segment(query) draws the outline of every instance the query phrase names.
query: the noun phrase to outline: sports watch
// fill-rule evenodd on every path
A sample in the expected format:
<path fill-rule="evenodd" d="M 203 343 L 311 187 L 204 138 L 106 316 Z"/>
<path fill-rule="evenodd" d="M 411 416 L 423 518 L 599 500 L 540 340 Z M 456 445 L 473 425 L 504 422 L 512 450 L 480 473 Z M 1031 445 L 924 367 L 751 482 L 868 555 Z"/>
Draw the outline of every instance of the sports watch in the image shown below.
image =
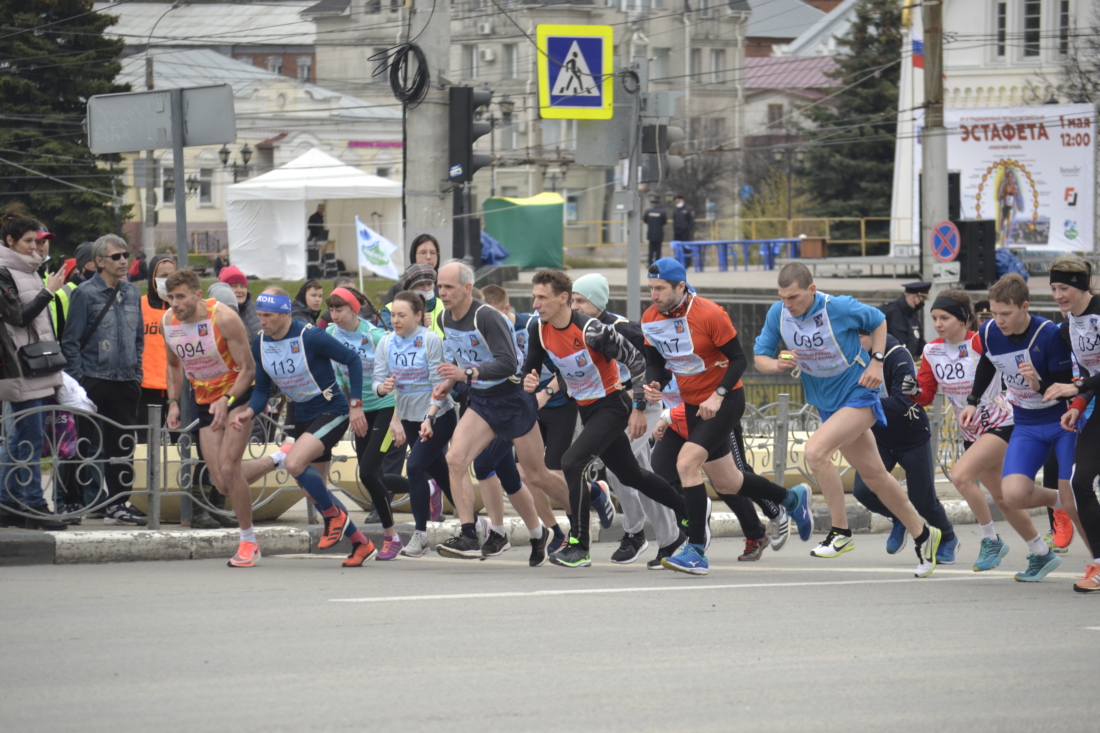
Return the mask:
<path fill-rule="evenodd" d="M 881 352 L 875 352 L 871 354 L 871 358 L 876 360 L 880 362 L 884 362 L 885 355 Z"/>
<path fill-rule="evenodd" d="M 474 368 L 466 368 L 464 372 L 468 380 L 472 380 L 474 377 Z"/>
<path fill-rule="evenodd" d="M 721 397 L 725 398 L 728 394 L 729 390 L 724 386 L 718 386 L 715 391 Z"/>
<path fill-rule="evenodd" d="M 352 408 L 362 408 L 362 400 L 357 398 L 350 398 L 349 401 L 349 406 Z"/>

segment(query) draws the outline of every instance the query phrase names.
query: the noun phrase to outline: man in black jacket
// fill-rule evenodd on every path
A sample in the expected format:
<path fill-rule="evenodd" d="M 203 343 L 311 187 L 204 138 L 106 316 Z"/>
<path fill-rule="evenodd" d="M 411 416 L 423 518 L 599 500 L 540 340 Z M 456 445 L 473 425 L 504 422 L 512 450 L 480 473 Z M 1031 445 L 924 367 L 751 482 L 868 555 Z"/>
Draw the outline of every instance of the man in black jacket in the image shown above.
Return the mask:
<path fill-rule="evenodd" d="M 928 524 L 941 530 L 943 537 L 937 552 L 937 563 L 953 564 L 959 547 L 959 541 L 935 490 L 934 461 L 928 415 L 904 393 L 912 393 L 916 385 L 915 363 L 909 353 L 895 337 L 887 335 L 880 398 L 887 420 L 887 425 L 873 425 L 872 429 L 880 455 L 887 470 L 892 471 L 898 464 L 905 470 L 907 494 L 915 509 Z M 869 510 L 893 520 L 893 527 L 887 541 L 887 553 L 894 554 L 904 549 L 907 535 L 905 526 L 897 520 L 857 473 L 854 482 L 853 496 Z M 860 330 L 860 338 L 865 350 L 871 346 L 871 335 Z"/>
<path fill-rule="evenodd" d="M 667 215 L 660 203 L 660 199 L 655 196 L 651 198 L 651 206 L 644 212 L 643 217 L 647 228 L 648 252 L 648 264 L 651 264 L 662 256 L 661 250 L 663 242 L 664 228 L 668 220 Z"/>
<path fill-rule="evenodd" d="M 923 320 L 921 313 L 931 287 L 931 282 L 923 281 L 903 285 L 904 292 L 898 299 L 879 307 L 885 312 L 888 333 L 907 349 L 914 360 L 920 358 L 925 344 Z"/>
<path fill-rule="evenodd" d="M 695 221 L 695 212 L 686 202 L 684 196 L 678 195 L 674 198 L 673 221 L 673 241 L 689 242 L 693 240 L 693 232 Z M 687 264 L 692 265 L 692 257 L 689 253 Z"/>

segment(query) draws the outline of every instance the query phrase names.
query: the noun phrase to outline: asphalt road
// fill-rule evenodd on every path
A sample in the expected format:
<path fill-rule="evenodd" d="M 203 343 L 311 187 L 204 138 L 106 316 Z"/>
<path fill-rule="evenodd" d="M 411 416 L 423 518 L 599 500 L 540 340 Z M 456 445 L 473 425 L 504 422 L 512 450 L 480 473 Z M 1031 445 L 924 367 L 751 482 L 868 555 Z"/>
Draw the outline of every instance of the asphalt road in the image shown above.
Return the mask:
<path fill-rule="evenodd" d="M 704 579 L 608 562 L 615 545 L 597 544 L 592 569 L 527 568 L 525 547 L 484 563 L 428 558 L 343 570 L 337 557 L 271 556 L 255 569 L 234 570 L 217 561 L 0 568 L 0 731 L 396 731 L 473 730 L 522 731 L 654 730 L 779 731 L 1096 731 L 1095 686 L 1100 638 L 1100 597 L 1076 595 L 1069 587 L 1086 559 L 1079 539 L 1057 573 L 1038 585 L 1013 582 L 1010 573 L 1023 568 L 1024 544 L 1016 539 L 1000 570 L 979 575 L 969 569 L 978 545 L 976 527 L 963 527 L 961 563 L 916 580 L 911 544 L 897 557 L 884 553 L 885 535 L 858 535 L 856 550 L 834 560 L 813 559 L 798 539 L 755 564 L 736 563 L 741 540 L 716 540 L 711 550 L 712 573 Z"/>

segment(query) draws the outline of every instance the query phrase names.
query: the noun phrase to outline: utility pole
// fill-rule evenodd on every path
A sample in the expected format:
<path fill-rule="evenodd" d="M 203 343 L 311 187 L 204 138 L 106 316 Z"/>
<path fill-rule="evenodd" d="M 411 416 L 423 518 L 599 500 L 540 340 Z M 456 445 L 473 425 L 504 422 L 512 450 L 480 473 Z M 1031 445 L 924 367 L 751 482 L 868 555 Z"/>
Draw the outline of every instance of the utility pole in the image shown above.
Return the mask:
<path fill-rule="evenodd" d="M 944 126 L 943 81 L 943 13 L 942 0 L 923 0 L 922 17 L 924 29 L 924 88 L 925 98 L 924 127 L 922 133 L 921 237 L 920 246 L 922 276 L 933 283 L 928 299 L 930 304 L 923 311 L 924 331 L 927 340 L 934 332 L 930 313 L 931 305 L 941 288 L 935 281 L 934 266 L 936 261 L 931 248 L 931 237 L 935 225 L 948 219 L 947 166 L 947 132 Z"/>
<path fill-rule="evenodd" d="M 145 209 L 143 220 L 142 248 L 147 257 L 151 259 L 155 253 L 155 231 L 157 198 L 156 189 L 155 162 L 155 154 L 153 150 L 147 150 L 145 164 L 145 180 L 146 186 Z M 153 59 L 147 52 L 145 60 L 145 81 L 147 90 L 154 90 L 154 84 Z"/>
<path fill-rule="evenodd" d="M 451 3 L 426 0 L 411 0 L 410 40 L 415 37 L 428 63 L 431 87 L 419 106 L 405 110 L 403 157 L 403 185 L 404 233 L 406 246 L 417 234 L 430 233 L 440 242 L 442 262 L 453 258 L 452 223 L 452 201 L 443 193 L 448 177 L 449 125 L 448 94 L 444 86 L 444 78 L 449 76 L 450 33 Z"/>
<path fill-rule="evenodd" d="M 627 319 L 639 323 L 641 316 L 640 300 L 641 294 L 640 267 L 642 262 L 640 253 L 641 223 L 640 199 L 638 195 L 639 177 L 639 169 L 641 158 L 639 139 L 642 133 L 642 120 L 648 87 L 648 59 L 644 57 L 632 58 L 629 68 L 638 75 L 638 88 L 631 127 L 630 154 L 626 186 L 626 190 L 616 193 L 616 208 L 624 207 L 627 215 Z"/>

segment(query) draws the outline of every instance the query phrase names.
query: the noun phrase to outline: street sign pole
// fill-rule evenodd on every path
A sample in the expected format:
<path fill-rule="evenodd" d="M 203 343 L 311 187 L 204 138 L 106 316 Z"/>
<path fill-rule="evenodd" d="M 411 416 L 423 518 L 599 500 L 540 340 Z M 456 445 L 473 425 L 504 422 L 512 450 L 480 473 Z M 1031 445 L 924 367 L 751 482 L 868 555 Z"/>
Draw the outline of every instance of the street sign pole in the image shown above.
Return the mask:
<path fill-rule="evenodd" d="M 627 216 L 627 318 L 634 322 L 640 322 L 641 277 L 640 272 L 641 206 L 638 194 L 640 157 L 640 145 L 634 144 L 641 134 L 642 104 L 637 102 L 634 106 L 632 130 L 631 151 L 629 161 L 626 193 L 631 199 Z M 638 75 L 638 98 L 644 100 L 648 89 L 648 59 L 636 56 L 629 67 Z"/>
<path fill-rule="evenodd" d="M 178 88 L 170 90 L 172 127 L 174 195 L 175 200 L 177 257 L 178 267 L 183 270 L 189 266 L 188 254 L 186 208 L 186 190 L 184 160 L 184 126 L 183 89 Z"/>

